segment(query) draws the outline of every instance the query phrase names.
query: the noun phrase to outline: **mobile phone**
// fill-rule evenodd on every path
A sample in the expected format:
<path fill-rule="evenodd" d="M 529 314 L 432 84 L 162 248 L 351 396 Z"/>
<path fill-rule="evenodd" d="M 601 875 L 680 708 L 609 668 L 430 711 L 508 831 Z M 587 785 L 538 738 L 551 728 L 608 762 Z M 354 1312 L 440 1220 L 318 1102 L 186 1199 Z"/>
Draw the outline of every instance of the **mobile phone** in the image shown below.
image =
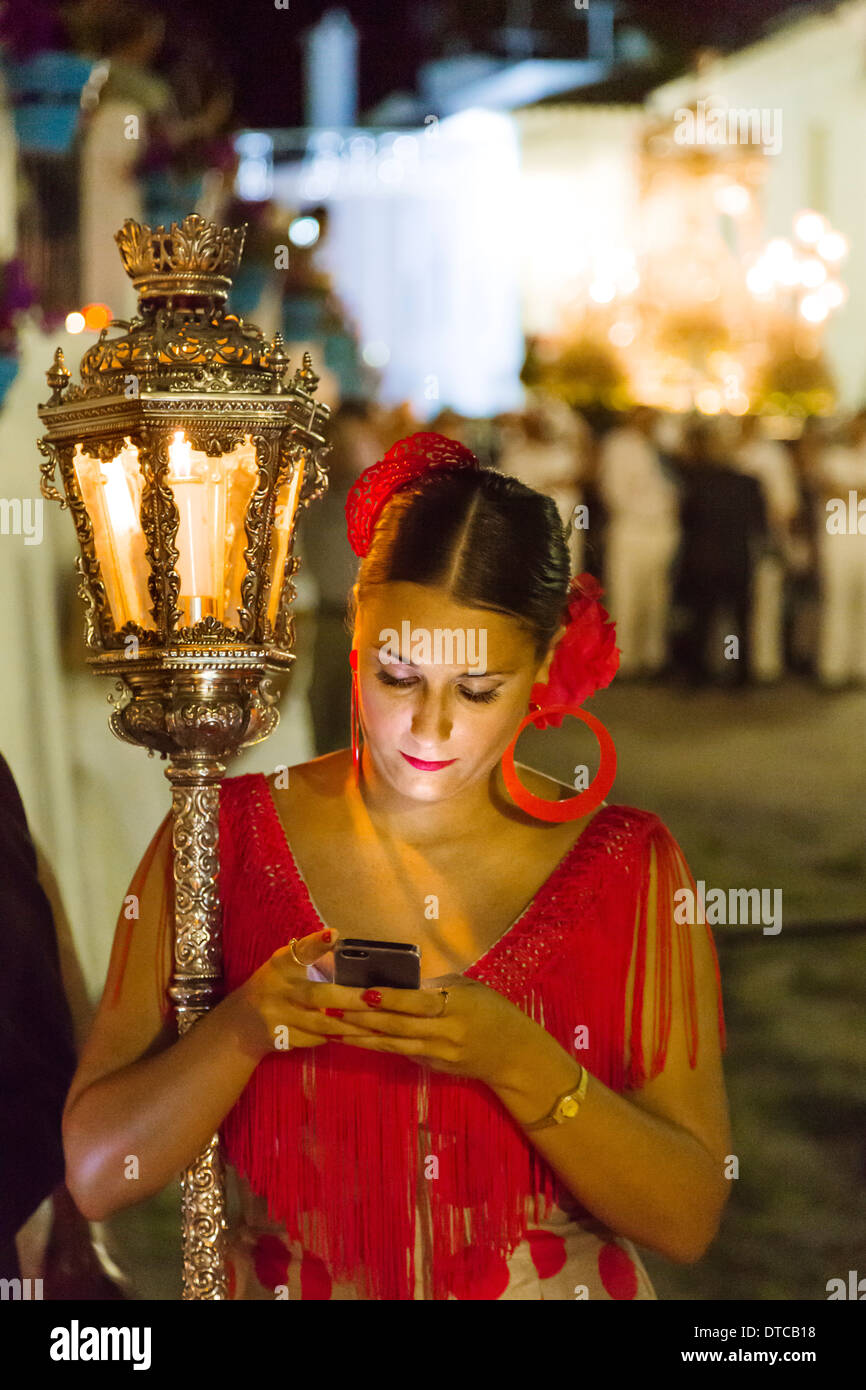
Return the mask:
<path fill-rule="evenodd" d="M 379 941 L 356 938 L 348 938 L 339 940 L 334 951 L 334 984 L 359 988 L 391 988 L 420 989 L 421 947 L 411 943 L 395 941 Z"/>

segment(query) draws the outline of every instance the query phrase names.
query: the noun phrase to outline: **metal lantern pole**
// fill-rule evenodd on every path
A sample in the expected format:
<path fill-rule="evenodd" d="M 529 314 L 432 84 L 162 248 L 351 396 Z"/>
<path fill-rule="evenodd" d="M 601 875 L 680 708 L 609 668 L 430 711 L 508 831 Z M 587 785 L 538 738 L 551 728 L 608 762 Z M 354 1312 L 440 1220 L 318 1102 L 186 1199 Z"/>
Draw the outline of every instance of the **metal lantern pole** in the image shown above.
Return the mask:
<path fill-rule="evenodd" d="M 174 970 L 169 991 L 181 1036 L 218 1002 L 223 991 L 218 871 L 219 790 L 229 759 L 240 749 L 267 737 L 280 718 L 267 674 L 289 668 L 294 660 L 294 525 L 298 509 L 323 495 L 328 481 L 322 464 L 328 408 L 312 398 L 318 382 L 308 355 L 286 385 L 288 362 L 279 333 L 269 344 L 258 329 L 225 312 L 224 303 L 242 251 L 245 228 L 221 228 L 192 214 L 166 231 L 127 221 L 116 237 L 125 266 L 139 294 L 139 313 L 132 321 L 114 321 L 81 359 L 81 385 L 73 385 L 59 348 L 47 378 L 53 394 L 39 412 L 47 432 L 39 442 L 43 495 L 71 511 L 81 548 L 77 563 L 91 668 L 115 678 L 119 692 L 108 722 L 117 737 L 161 753 L 172 790 L 175 907 Z M 223 1244 L 226 1221 L 224 1177 L 218 1135 L 214 1135 L 182 1177 L 184 1300 L 217 1300 L 226 1298 Z"/>

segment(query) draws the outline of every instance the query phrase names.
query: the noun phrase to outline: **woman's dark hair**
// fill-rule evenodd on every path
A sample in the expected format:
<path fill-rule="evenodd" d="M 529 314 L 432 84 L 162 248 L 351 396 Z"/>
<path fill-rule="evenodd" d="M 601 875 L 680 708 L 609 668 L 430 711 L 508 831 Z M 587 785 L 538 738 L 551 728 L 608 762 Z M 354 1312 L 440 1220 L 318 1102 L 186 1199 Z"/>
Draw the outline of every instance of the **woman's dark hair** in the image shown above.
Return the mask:
<path fill-rule="evenodd" d="M 561 620 L 570 581 L 570 555 L 557 507 L 551 499 L 506 475 L 484 468 L 465 468 L 425 476 L 424 481 L 399 490 L 388 500 L 377 522 L 369 552 L 362 560 L 358 574 L 358 601 L 371 587 L 395 581 L 444 587 L 458 604 L 500 612 L 521 622 L 534 641 L 537 661 L 542 659 Z M 351 598 L 346 627 L 353 629 L 357 604 Z"/>

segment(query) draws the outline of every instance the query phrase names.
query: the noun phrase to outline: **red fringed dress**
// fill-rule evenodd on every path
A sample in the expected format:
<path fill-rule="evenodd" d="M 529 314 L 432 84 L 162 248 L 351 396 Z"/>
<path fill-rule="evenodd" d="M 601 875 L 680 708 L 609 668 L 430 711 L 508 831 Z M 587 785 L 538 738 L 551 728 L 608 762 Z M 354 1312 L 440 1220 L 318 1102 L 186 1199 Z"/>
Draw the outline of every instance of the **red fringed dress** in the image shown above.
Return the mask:
<path fill-rule="evenodd" d="M 231 1226 L 227 1252 L 230 1298 L 425 1300 L 655 1299 L 655 1293 L 632 1242 L 606 1229 L 567 1191 L 498 1099 L 483 1083 L 426 1070 L 407 1057 L 328 1045 L 266 1056 L 221 1127 L 229 1177 Z M 625 806 L 604 804 L 514 924 L 463 974 L 500 992 L 545 1028 L 595 1076 L 616 1092 L 639 1088 L 664 1067 L 670 1029 L 672 950 L 678 954 L 690 1065 L 695 1066 L 698 1045 L 690 928 L 674 922 L 674 892 L 695 885 L 678 845 L 656 814 Z M 265 777 L 258 773 L 226 779 L 221 792 L 220 871 L 226 987 L 234 990 L 280 946 L 323 927 L 286 841 Z M 647 908 L 657 921 L 653 978 L 647 979 Z M 652 1022 L 652 1056 L 643 1057 L 642 1022 L 645 995 Z M 635 956 L 632 1018 L 626 1019 L 626 987 L 633 951 Z M 724 1048 L 724 1020 L 719 986 L 718 1025 Z"/>

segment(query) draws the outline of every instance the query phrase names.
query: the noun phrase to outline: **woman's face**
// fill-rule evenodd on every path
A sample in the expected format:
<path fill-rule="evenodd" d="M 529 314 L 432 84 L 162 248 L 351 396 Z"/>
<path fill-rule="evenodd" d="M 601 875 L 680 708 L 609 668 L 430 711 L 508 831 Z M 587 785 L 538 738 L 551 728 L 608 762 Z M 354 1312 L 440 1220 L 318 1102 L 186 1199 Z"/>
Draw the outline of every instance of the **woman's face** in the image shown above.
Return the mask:
<path fill-rule="evenodd" d="M 488 610 L 458 606 L 443 589 L 401 581 L 373 587 L 359 605 L 354 634 L 358 657 L 360 708 L 364 736 L 377 773 L 399 793 L 416 801 L 437 802 L 455 795 L 477 779 L 488 777 L 510 742 L 528 707 L 533 682 L 545 679 L 547 662 L 537 663 L 532 639 L 516 620 Z"/>

